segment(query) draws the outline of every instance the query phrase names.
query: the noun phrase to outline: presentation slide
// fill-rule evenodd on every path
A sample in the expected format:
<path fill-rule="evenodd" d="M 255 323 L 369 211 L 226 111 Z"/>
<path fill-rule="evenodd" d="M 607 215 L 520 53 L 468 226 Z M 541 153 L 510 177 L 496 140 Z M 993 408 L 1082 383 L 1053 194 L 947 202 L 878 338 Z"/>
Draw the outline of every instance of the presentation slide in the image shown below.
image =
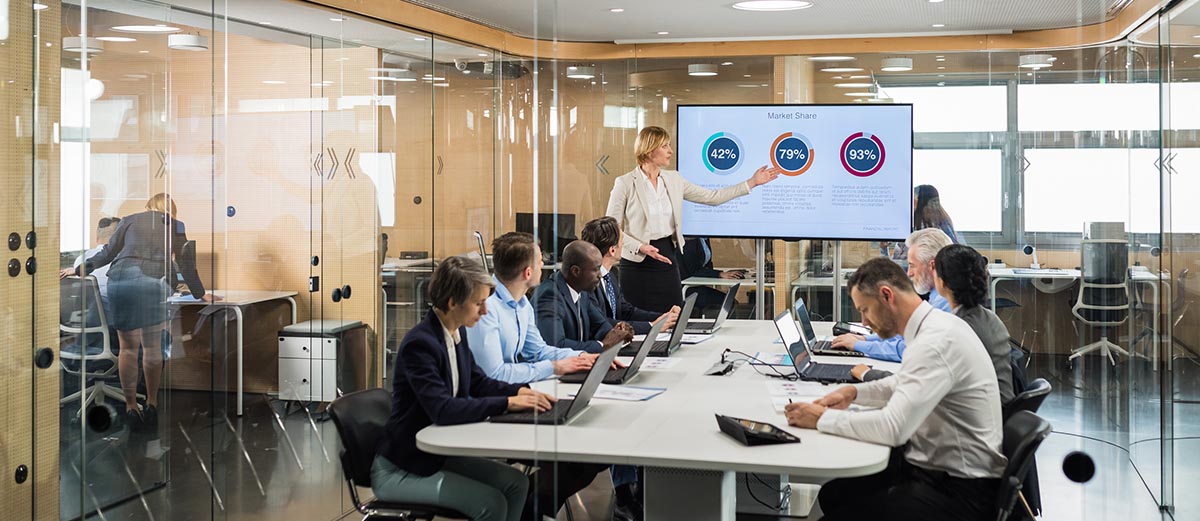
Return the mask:
<path fill-rule="evenodd" d="M 751 194 L 714 207 L 684 201 L 683 234 L 716 237 L 896 241 L 905 239 L 910 232 L 912 209 L 912 104 L 855 104 L 851 105 L 682 105 L 678 106 L 676 154 L 679 172 L 692 183 L 712 190 L 747 180 L 761 165 L 778 167 L 783 173 L 773 182 L 754 188 Z"/>

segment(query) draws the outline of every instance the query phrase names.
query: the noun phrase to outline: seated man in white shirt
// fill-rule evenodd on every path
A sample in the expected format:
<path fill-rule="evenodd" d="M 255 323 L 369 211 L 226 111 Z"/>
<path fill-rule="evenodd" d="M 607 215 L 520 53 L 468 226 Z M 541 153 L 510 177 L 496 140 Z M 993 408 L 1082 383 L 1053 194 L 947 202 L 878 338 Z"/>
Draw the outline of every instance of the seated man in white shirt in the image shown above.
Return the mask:
<path fill-rule="evenodd" d="M 875 258 L 862 265 L 848 281 L 852 298 L 864 321 L 884 337 L 902 333 L 908 347 L 897 374 L 868 383 L 842 387 L 812 403 L 788 404 L 786 412 L 790 425 L 904 449 L 901 457 L 894 457 L 885 471 L 866 477 L 834 480 L 823 486 L 818 499 L 826 520 L 869 519 L 971 521 L 993 520 L 996 495 L 1006 460 L 1002 453 L 1002 416 L 997 379 L 988 353 L 970 327 L 957 316 L 939 311 L 920 299 L 903 270 L 887 258 Z M 866 411 L 847 411 L 851 403 L 880 408 Z"/>
<path fill-rule="evenodd" d="M 120 221 L 119 217 L 107 217 L 99 219 L 94 239 L 93 247 L 87 250 L 74 260 L 73 266 L 78 267 L 88 258 L 100 251 L 108 242 Z M 97 285 L 103 305 L 107 311 L 108 300 L 107 295 L 107 273 L 110 266 L 106 265 L 87 273 L 96 279 Z M 70 274 L 75 275 L 72 269 Z"/>

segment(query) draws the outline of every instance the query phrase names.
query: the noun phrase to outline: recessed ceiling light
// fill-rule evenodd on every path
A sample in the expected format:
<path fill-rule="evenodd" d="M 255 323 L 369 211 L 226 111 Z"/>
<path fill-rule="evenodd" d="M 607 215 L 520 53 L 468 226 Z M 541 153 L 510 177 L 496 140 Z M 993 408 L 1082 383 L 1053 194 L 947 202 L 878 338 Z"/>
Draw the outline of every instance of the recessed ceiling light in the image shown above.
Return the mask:
<path fill-rule="evenodd" d="M 938 66 L 937 69 L 940 70 L 944 70 L 947 69 L 943 66 Z"/>
<path fill-rule="evenodd" d="M 938 83 L 937 81 L 937 86 L 939 86 L 941 87 L 946 85 L 947 84 L 943 81 L 939 81 Z"/>
<path fill-rule="evenodd" d="M 862 68 L 854 67 L 831 67 L 827 68 L 821 69 L 821 72 L 832 73 L 855 72 L 859 72 L 864 70 Z"/>
<path fill-rule="evenodd" d="M 328 19 L 333 22 L 341 22 L 345 21 L 345 18 L 339 17 L 332 17 Z"/>
<path fill-rule="evenodd" d="M 321 83 L 311 83 L 310 86 L 313 87 L 325 87 L 325 84 Z"/>
<path fill-rule="evenodd" d="M 1019 56 L 1019 63 L 1018 67 L 1021 68 L 1038 70 L 1036 69 L 1047 68 L 1051 66 L 1055 60 L 1053 56 L 1048 54 L 1027 54 Z"/>
<path fill-rule="evenodd" d="M 813 6 L 812 2 L 803 0 L 748 0 L 737 2 L 732 5 L 734 9 L 750 11 L 784 11 L 804 9 Z"/>
<path fill-rule="evenodd" d="M 595 77 L 595 72 L 593 67 L 587 66 L 569 66 L 567 68 L 566 77 L 573 79 L 591 79 Z"/>
<path fill-rule="evenodd" d="M 941 23 L 936 23 L 938 24 L 932 24 L 932 27 L 935 28 L 941 28 L 945 27 L 945 24 Z"/>
<path fill-rule="evenodd" d="M 196 34 L 172 34 L 168 36 L 168 48 L 175 50 L 198 52 L 208 51 L 208 38 L 204 36 Z"/>
<path fill-rule="evenodd" d="M 625 9 L 621 8 L 610 8 L 609 11 L 613 13 L 621 13 L 625 11 Z"/>
<path fill-rule="evenodd" d="M 417 36 L 419 37 L 413 37 L 413 40 L 416 41 L 425 41 L 426 39 L 425 37 L 421 37 Z"/>
<path fill-rule="evenodd" d="M 99 37 L 96 37 L 97 40 L 109 42 L 135 42 L 137 39 L 127 37 L 109 36 L 103 36 Z"/>
<path fill-rule="evenodd" d="M 151 52 L 148 50 L 139 50 L 138 53 L 146 54 Z"/>
<path fill-rule="evenodd" d="M 48 9 L 49 6 L 45 4 L 38 3 L 34 3 L 32 6 L 33 10 L 38 11 Z"/>
<path fill-rule="evenodd" d="M 945 77 L 945 74 L 939 74 L 936 76 L 940 77 L 938 78 Z"/>
<path fill-rule="evenodd" d="M 880 70 L 886 72 L 902 72 L 911 71 L 913 68 L 913 62 L 911 58 L 903 57 L 894 57 L 890 58 L 886 58 L 881 61 L 881 66 Z"/>
<path fill-rule="evenodd" d="M 659 31 L 655 34 L 662 35 L 666 35 L 670 34 L 669 31 Z"/>
<path fill-rule="evenodd" d="M 741 88 L 755 88 L 760 86 L 756 84 L 755 84 L 738 84 L 737 86 Z"/>
<path fill-rule="evenodd" d="M 434 83 L 433 86 L 438 87 L 447 87 L 451 84 L 447 83 Z"/>
<path fill-rule="evenodd" d="M 111 28 L 113 31 L 131 33 L 168 33 L 177 32 L 182 29 L 175 27 L 160 25 L 133 25 L 115 26 Z"/>
<path fill-rule="evenodd" d="M 263 84 L 274 85 L 282 85 L 287 83 L 285 81 L 277 80 L 263 80 L 262 82 Z"/>
<path fill-rule="evenodd" d="M 947 60 L 943 57 L 940 57 L 935 59 L 938 62 L 944 62 Z"/>
<path fill-rule="evenodd" d="M 1200 58 L 1200 54 L 1195 54 L 1191 57 L 1196 58 Z"/>
<path fill-rule="evenodd" d="M 732 62 L 728 61 L 720 63 L 723 66 L 729 66 L 735 64 Z"/>
<path fill-rule="evenodd" d="M 744 74 L 743 77 L 745 78 L 749 78 L 753 75 L 748 74 Z"/>
<path fill-rule="evenodd" d="M 839 83 L 832 85 L 836 88 L 869 88 L 874 85 L 872 83 L 858 82 L 852 82 L 848 83 Z"/>
<path fill-rule="evenodd" d="M 718 75 L 718 66 L 711 64 L 689 64 L 688 69 L 688 75 L 693 76 L 706 77 Z"/>
<path fill-rule="evenodd" d="M 810 61 L 821 62 L 831 62 L 846 61 L 855 60 L 855 57 L 847 56 L 811 56 L 807 59 Z"/>
<path fill-rule="evenodd" d="M 104 52 L 104 44 L 96 38 L 89 37 L 85 38 L 74 36 L 69 36 L 62 39 L 62 48 L 64 51 L 78 53 L 100 53 Z"/>
<path fill-rule="evenodd" d="M 761 84 L 762 87 L 765 87 L 770 86 L 766 83 Z"/>
<path fill-rule="evenodd" d="M 482 57 L 488 57 L 491 56 L 487 53 L 477 53 L 477 56 Z"/>

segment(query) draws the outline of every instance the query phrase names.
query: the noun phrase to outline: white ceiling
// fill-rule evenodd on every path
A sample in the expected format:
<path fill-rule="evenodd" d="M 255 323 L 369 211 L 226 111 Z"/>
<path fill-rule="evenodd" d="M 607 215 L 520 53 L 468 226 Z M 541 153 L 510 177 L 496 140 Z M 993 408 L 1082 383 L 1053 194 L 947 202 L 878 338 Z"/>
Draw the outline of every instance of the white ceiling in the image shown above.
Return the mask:
<path fill-rule="evenodd" d="M 783 12 L 746 12 L 729 7 L 737 0 L 526 0 L 407 0 L 414 3 L 525 36 L 564 41 L 657 42 L 711 40 L 799 39 L 857 36 L 890 36 L 999 33 L 1075 26 L 1103 22 L 1109 5 L 1121 0 L 945 0 L 941 2 L 922 0 L 812 0 L 814 5 L 807 9 Z M 625 8 L 624 13 L 610 13 L 609 8 Z M 670 31 L 669 35 L 657 35 L 658 31 Z M 932 24 L 946 24 L 941 28 L 934 28 Z"/>

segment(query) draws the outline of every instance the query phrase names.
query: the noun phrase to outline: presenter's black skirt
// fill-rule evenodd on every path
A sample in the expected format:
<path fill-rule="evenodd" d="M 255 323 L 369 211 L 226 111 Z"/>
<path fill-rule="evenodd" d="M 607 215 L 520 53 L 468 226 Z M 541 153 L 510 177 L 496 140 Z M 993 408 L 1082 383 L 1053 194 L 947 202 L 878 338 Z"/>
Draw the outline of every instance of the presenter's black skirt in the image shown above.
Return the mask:
<path fill-rule="evenodd" d="M 647 257 L 641 262 L 635 262 L 622 258 L 619 273 L 622 292 L 626 301 L 641 309 L 660 313 L 668 311 L 672 306 L 682 305 L 682 286 L 678 268 L 679 260 L 679 252 L 671 237 L 653 240 L 649 243 L 658 249 L 661 255 L 671 260 L 672 265 Z"/>

